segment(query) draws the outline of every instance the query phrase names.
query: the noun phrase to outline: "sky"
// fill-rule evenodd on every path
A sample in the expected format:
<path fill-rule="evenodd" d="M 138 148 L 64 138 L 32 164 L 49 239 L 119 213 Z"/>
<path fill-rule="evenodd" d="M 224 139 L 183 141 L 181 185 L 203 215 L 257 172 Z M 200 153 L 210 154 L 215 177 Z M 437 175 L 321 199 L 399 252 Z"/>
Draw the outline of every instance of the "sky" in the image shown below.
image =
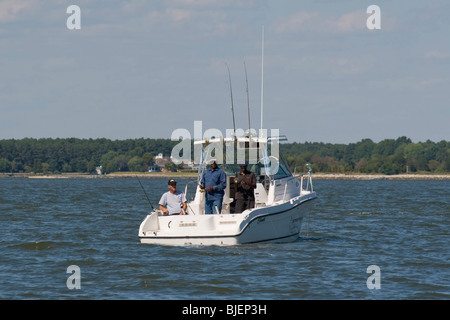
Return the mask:
<path fill-rule="evenodd" d="M 261 128 L 261 81 L 263 69 L 263 129 L 276 129 L 291 142 L 355 143 L 367 138 L 376 142 L 405 136 L 416 142 L 450 140 L 450 0 L 341 0 L 276 0 L 168 0 L 164 1 L 122 0 L 0 0 L 0 139 L 45 138 L 106 138 L 114 140 L 141 138 L 170 138 L 176 129 L 185 129 L 194 137 L 194 121 L 201 121 L 201 130 L 218 129 L 224 134 L 233 127 L 230 86 L 227 64 L 230 70 L 236 128 Z M 73 11 L 66 12 L 71 4 L 80 7 L 80 29 L 69 28 L 76 20 Z M 380 7 L 379 17 L 366 10 L 371 4 Z M 368 29 L 367 20 L 379 22 L 380 29 Z M 264 28 L 264 68 L 262 68 L 262 37 Z"/>

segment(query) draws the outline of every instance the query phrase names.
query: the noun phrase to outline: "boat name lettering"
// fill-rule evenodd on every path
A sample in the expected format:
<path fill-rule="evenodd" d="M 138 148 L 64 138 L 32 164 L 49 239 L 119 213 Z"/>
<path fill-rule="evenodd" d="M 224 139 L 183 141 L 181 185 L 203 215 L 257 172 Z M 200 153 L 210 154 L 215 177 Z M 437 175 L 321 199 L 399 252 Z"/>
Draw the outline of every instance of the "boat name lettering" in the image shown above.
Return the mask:
<path fill-rule="evenodd" d="M 194 220 L 193 222 L 184 222 L 186 223 L 181 222 L 179 223 L 179 227 L 193 227 L 197 226 L 197 224 Z"/>
<path fill-rule="evenodd" d="M 232 220 L 233 221 L 220 221 L 219 224 L 236 224 L 236 221 Z"/>

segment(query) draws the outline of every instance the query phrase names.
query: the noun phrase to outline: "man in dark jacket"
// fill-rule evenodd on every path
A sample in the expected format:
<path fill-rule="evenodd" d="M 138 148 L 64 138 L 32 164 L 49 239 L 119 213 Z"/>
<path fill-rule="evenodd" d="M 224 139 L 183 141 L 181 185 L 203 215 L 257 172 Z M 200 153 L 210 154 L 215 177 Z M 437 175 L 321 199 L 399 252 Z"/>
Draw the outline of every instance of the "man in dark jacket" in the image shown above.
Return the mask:
<path fill-rule="evenodd" d="M 256 187 L 256 177 L 254 173 L 247 170 L 247 163 L 245 163 L 240 165 L 241 170 L 237 177 L 235 181 L 237 185 L 236 186 L 235 201 L 236 199 L 235 208 L 235 213 L 241 213 L 247 209 L 253 208 L 255 204 L 255 198 L 254 191 Z"/>

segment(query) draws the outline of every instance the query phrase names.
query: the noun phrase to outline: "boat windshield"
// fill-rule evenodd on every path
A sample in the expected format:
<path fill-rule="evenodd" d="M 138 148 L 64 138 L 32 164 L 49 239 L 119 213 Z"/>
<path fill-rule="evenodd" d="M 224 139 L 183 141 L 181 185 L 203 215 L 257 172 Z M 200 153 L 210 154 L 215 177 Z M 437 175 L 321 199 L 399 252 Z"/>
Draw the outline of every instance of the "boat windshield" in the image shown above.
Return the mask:
<path fill-rule="evenodd" d="M 240 172 L 240 168 L 238 165 L 234 164 L 223 164 L 218 166 L 224 171 L 227 176 L 236 176 L 236 174 Z"/>
<path fill-rule="evenodd" d="M 283 161 L 280 161 L 278 170 L 276 174 L 274 175 L 274 179 L 279 179 L 290 176 L 292 175 L 289 170 L 284 164 Z"/>
<path fill-rule="evenodd" d="M 218 166 L 224 171 L 227 176 L 236 176 L 241 170 L 239 165 L 233 164 L 219 164 Z M 273 176 L 274 179 L 281 179 L 292 175 L 291 173 L 283 161 L 279 161 L 278 170 Z M 261 161 L 256 164 L 248 164 L 247 170 L 252 172 L 256 174 L 257 176 L 262 175 L 266 175 L 266 169 L 263 162 Z"/>

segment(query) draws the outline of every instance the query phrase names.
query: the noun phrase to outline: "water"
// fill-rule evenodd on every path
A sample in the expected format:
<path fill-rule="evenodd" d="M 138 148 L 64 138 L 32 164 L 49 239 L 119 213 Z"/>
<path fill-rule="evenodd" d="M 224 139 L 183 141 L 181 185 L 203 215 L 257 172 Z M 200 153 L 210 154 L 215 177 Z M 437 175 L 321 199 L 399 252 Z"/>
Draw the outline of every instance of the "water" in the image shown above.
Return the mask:
<path fill-rule="evenodd" d="M 376 181 L 318 180 L 313 183 L 319 196 L 303 226 L 302 235 L 298 241 L 286 244 L 263 244 L 226 247 L 169 247 L 140 244 L 137 235 L 139 225 L 149 209 L 149 205 L 137 180 L 125 178 L 109 179 L 46 179 L 2 178 L 0 182 L 0 299 L 142 299 L 185 300 L 229 299 L 242 300 L 253 299 L 274 300 L 325 299 L 450 299 L 449 245 L 450 181 Z M 155 206 L 162 192 L 167 190 L 167 179 L 140 179 Z M 380 289 L 368 289 L 367 280 L 371 274 L 366 271 L 371 264 L 380 267 Z M 68 289 L 67 280 L 72 274 L 66 270 L 71 264 L 80 267 L 80 289 Z M 180 180 L 178 186 L 182 190 L 188 180 Z"/>

